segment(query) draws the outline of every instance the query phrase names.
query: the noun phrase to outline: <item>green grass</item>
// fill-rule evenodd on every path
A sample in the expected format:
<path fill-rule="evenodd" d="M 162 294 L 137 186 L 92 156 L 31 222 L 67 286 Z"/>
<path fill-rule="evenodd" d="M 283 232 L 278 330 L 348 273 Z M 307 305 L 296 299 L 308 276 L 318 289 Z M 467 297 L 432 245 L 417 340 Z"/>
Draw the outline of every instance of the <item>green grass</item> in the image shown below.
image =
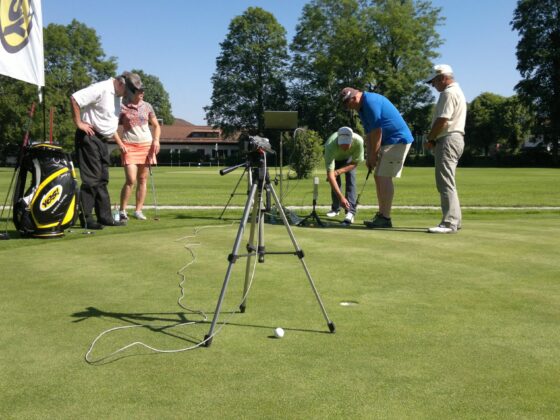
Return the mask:
<path fill-rule="evenodd" d="M 241 300 L 246 258 L 235 263 L 219 321 L 227 321 L 210 346 L 173 354 L 157 354 L 137 346 L 105 359 L 106 355 L 136 340 L 163 349 L 182 349 L 200 341 L 208 331 L 209 323 L 177 306 L 179 270 L 191 261 L 191 248 L 197 260 L 186 269 L 186 306 L 213 315 L 237 230 L 240 211 L 228 211 L 226 221 L 217 220 L 218 210 L 163 210 L 160 222 L 131 220 L 126 228 L 107 228 L 90 236 L 75 228 L 60 240 L 15 239 L 0 242 L 2 297 L 0 355 L 0 418 L 14 419 L 75 418 L 455 418 L 558 418 L 560 414 L 560 269 L 560 216 L 557 211 L 527 211 L 465 210 L 463 229 L 458 235 L 429 235 L 423 231 L 439 219 L 439 211 L 397 210 L 394 215 L 395 230 L 363 230 L 360 219 L 351 229 L 292 228 L 337 333 L 330 334 L 297 256 L 267 254 L 265 263 L 257 266 L 245 313 L 235 313 Z M 458 176 L 464 204 L 483 206 L 558 206 L 557 170 L 462 170 Z M 240 174 L 221 177 L 208 170 L 157 168 L 158 198 L 162 204 L 224 204 Z M 398 204 L 433 204 L 433 169 L 408 168 L 399 183 Z M 266 224 L 265 239 L 268 252 L 294 249 L 284 227 Z M 83 359 L 94 338 L 110 328 L 130 325 L 151 326 L 117 331 L 101 337 L 90 356 L 99 362 L 90 365 Z M 292 204 L 309 201 L 312 183 L 305 180 L 291 194 Z M 287 333 L 282 340 L 271 338 L 275 327 L 282 326 Z M 192 238 L 194 228 L 209 225 L 222 227 L 202 229 Z M 356 306 L 340 306 L 342 301 L 357 301 Z M 186 318 L 196 324 L 177 327 Z M 247 231 L 239 252 L 244 252 Z"/>
<path fill-rule="evenodd" d="M 500 169 L 494 168 L 458 168 L 457 180 L 459 191 L 463 206 L 560 206 L 560 169 L 526 168 Z M 153 171 L 158 203 L 162 205 L 205 205 L 224 206 L 244 171 L 239 169 L 225 176 L 220 176 L 217 168 L 157 167 Z M 439 205 L 439 196 L 434 185 L 434 168 L 405 167 L 402 178 L 396 180 L 396 192 L 394 205 L 418 206 Z M 282 184 L 284 196 L 283 203 L 288 206 L 312 205 L 313 179 L 301 180 L 287 180 L 288 169 L 284 168 L 283 174 L 285 179 Z M 114 201 L 117 202 L 124 178 L 123 168 L 111 168 L 109 189 Z M 324 169 L 320 168 L 314 172 L 320 179 L 318 205 L 330 205 L 330 190 L 325 178 Z M 374 205 L 376 201 L 373 177 L 369 178 L 360 201 L 365 205 Z M 242 205 L 246 199 L 245 194 L 247 187 L 246 176 L 244 176 L 232 201 L 232 205 Z M 0 192 L 6 191 L 13 172 L 10 168 L 0 168 Z M 365 166 L 360 166 L 357 177 L 358 193 L 364 185 L 366 171 Z M 274 167 L 270 172 L 273 179 L 278 173 Z M 147 204 L 152 204 L 152 198 L 148 195 Z M 276 185 L 276 190 L 280 195 L 280 186 Z"/>

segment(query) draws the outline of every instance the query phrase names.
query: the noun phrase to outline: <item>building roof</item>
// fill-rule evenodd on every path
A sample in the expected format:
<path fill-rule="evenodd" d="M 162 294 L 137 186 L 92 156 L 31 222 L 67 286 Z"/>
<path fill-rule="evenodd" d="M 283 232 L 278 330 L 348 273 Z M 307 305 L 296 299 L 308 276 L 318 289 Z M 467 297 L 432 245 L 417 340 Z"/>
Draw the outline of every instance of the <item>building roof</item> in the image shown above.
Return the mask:
<path fill-rule="evenodd" d="M 173 125 L 162 125 L 161 129 L 160 144 L 213 144 L 217 143 L 222 144 L 234 145 L 238 144 L 238 140 L 235 138 L 223 138 L 220 129 L 215 129 L 212 127 L 204 125 L 195 125 L 183 119 L 175 119 Z M 122 127 L 119 127 L 119 133 L 122 134 Z M 115 141 L 111 140 L 109 141 L 113 143 Z"/>

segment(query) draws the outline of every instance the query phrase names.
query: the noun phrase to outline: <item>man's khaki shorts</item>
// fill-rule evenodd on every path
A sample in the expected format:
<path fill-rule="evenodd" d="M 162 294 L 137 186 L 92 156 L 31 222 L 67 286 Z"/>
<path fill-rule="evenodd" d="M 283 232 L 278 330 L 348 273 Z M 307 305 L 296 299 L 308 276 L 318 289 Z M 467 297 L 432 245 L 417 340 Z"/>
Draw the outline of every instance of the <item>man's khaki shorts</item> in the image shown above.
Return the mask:
<path fill-rule="evenodd" d="M 390 145 L 381 146 L 379 153 L 378 161 L 374 173 L 377 176 L 400 178 L 405 159 L 412 144 L 392 144 Z"/>

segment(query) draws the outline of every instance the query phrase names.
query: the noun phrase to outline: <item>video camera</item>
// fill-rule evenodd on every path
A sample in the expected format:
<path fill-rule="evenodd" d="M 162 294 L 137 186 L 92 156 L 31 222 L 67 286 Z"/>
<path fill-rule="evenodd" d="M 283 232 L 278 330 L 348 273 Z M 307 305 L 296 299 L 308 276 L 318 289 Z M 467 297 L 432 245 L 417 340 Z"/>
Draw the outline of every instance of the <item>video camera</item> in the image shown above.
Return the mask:
<path fill-rule="evenodd" d="M 250 153 L 260 151 L 271 153 L 275 153 L 270 144 L 269 139 L 263 137 L 257 136 L 248 136 L 245 142 L 245 152 Z"/>
<path fill-rule="evenodd" d="M 269 139 L 258 136 L 250 136 L 248 135 L 243 138 L 240 141 L 242 145 L 242 149 L 246 156 L 246 162 L 242 163 L 220 170 L 219 172 L 222 176 L 227 174 L 238 168 L 243 167 L 249 168 L 254 167 L 258 168 L 264 166 L 263 156 L 262 152 L 269 153 L 275 153 L 270 144 Z"/>

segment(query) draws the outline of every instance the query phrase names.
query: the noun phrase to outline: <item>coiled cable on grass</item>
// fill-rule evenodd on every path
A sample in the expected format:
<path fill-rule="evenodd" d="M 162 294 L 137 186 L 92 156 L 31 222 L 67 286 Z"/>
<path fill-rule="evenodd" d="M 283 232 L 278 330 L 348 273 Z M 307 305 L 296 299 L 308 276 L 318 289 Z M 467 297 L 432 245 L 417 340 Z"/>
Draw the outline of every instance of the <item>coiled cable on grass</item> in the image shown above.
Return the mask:
<path fill-rule="evenodd" d="M 109 354 L 97 359 L 92 359 L 91 355 L 98 341 L 103 337 L 115 331 L 133 328 L 145 328 L 156 329 L 152 326 L 143 324 L 114 327 L 104 331 L 95 338 L 89 347 L 85 355 L 86 362 L 90 364 L 99 364 L 126 350 L 136 346 L 142 347 L 157 353 L 163 354 L 176 353 L 192 350 L 204 345 L 221 331 L 222 328 L 226 325 L 236 312 L 232 310 L 230 314 L 224 321 L 222 321 L 212 335 L 197 343 L 183 348 L 166 350 L 157 348 L 140 341 L 136 341 L 126 345 L 116 350 Z M 175 328 L 207 321 L 208 317 L 203 311 L 191 309 L 184 305 L 182 301 L 185 297 L 185 284 L 187 279 L 186 272 L 189 267 L 196 262 L 197 258 L 193 248 L 201 243 L 186 241 L 184 247 L 191 256 L 191 260 L 180 268 L 176 273 L 181 278 L 179 283 L 180 295 L 176 303 L 182 308 L 190 313 L 203 316 L 203 321 L 190 321 L 177 324 L 167 328 Z M 177 242 L 193 238 L 197 238 L 199 232 L 205 229 L 212 228 L 220 228 L 233 226 L 234 222 L 228 225 L 211 225 L 199 227 L 195 227 L 193 234 L 174 240 Z M 245 301 L 252 286 L 256 269 L 258 258 L 255 258 L 253 264 L 249 283 L 246 291 L 242 297 L 241 303 Z M 258 208 L 257 220 L 260 220 L 262 209 L 260 204 Z M 259 240 L 261 235 L 257 235 L 257 250 L 260 246 Z M 264 182 L 259 195 L 261 198 L 264 188 Z M 266 165 L 266 156 L 265 158 L 265 167 Z M 157 329 L 163 329 L 161 326 Z"/>

